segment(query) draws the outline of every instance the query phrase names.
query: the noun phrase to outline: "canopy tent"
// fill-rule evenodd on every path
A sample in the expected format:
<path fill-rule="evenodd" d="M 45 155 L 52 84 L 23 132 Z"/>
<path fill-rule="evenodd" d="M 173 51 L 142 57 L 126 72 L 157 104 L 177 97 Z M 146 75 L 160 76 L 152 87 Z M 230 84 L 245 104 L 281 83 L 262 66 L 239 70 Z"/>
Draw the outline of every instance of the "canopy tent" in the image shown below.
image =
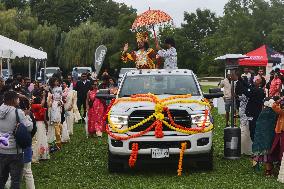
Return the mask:
<path fill-rule="evenodd" d="M 239 60 L 239 65 L 242 66 L 265 66 L 265 68 L 268 64 L 269 63 L 278 64 L 276 63 L 281 63 L 281 54 L 271 48 L 266 45 L 264 45 L 246 54 L 250 58 L 247 58 Z"/>
<path fill-rule="evenodd" d="M 29 57 L 27 58 L 41 59 L 47 59 L 47 53 L 43 51 L 36 49 L 21 43 L 0 35 L 0 76 L 2 76 L 2 58 L 4 58 L 8 59 L 7 63 L 9 72 L 10 75 L 10 69 L 11 71 L 10 64 L 10 59 L 15 59 L 16 57 L 20 58 Z M 31 72 L 30 59 L 29 60 L 29 76 L 31 79 Z"/>
<path fill-rule="evenodd" d="M 14 54 L 12 50 L 0 50 L 0 58 L 5 58 L 14 59 L 15 58 Z"/>
<path fill-rule="evenodd" d="M 0 58 L 6 58 L 13 59 L 16 57 L 22 58 L 24 57 L 28 57 L 36 59 L 47 59 L 47 53 L 43 51 L 36 49 L 26 45 L 13 40 L 8 38 L 1 35 L 0 36 L 0 51 L 2 51 Z M 7 51 L 10 51 L 10 57 L 4 56 Z M 3 54 L 4 52 L 4 55 Z"/>

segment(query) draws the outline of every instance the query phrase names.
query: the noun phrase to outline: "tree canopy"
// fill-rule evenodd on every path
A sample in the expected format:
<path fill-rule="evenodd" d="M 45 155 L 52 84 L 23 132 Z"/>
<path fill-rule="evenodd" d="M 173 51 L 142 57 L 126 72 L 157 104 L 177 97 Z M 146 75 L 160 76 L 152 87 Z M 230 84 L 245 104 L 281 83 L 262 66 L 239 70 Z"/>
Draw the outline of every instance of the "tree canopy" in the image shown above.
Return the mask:
<path fill-rule="evenodd" d="M 123 4 L 117 3 L 111 0 L 0 0 L 0 34 L 31 46 L 45 50 L 48 54 L 48 65 L 58 65 L 63 68 L 70 70 L 73 66 L 82 65 L 92 65 L 95 49 L 101 44 L 108 46 L 108 51 L 104 66 L 113 70 L 125 67 L 134 66 L 134 64 L 123 64 L 120 60 L 120 53 L 124 44 L 128 42 L 132 48 L 136 48 L 135 37 L 135 33 L 130 31 L 131 26 L 137 15 L 136 10 Z M 223 73 L 224 65 L 214 61 L 215 57 L 228 53 L 246 53 L 264 44 L 268 45 L 281 53 L 284 49 L 284 0 L 231 0 L 224 6 L 224 16 L 218 16 L 210 10 L 206 9 L 198 9 L 194 12 L 184 12 L 184 21 L 181 27 L 175 28 L 169 26 L 161 28 L 159 32 L 159 39 L 162 44 L 166 37 L 173 37 L 176 42 L 176 46 L 178 54 L 178 67 L 183 68 L 191 69 L 199 74 L 206 75 L 217 75 Z M 150 43 L 153 48 L 155 43 Z"/>

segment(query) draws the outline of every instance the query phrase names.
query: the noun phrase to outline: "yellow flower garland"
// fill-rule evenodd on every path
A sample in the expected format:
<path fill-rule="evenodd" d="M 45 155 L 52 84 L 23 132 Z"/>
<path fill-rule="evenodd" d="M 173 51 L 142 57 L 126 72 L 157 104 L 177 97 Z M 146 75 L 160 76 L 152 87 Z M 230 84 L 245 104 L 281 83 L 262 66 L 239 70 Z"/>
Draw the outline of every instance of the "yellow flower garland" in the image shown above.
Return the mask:
<path fill-rule="evenodd" d="M 148 122 L 154 118 L 161 121 L 168 127 L 175 131 L 187 134 L 191 134 L 202 133 L 207 132 L 213 129 L 213 124 L 210 125 L 210 126 L 203 129 L 191 131 L 178 128 L 175 127 L 169 123 L 165 121 L 165 117 L 163 113 L 164 108 L 168 106 L 168 105 L 180 103 L 181 104 L 190 103 L 194 103 L 206 106 L 210 109 L 210 105 L 208 102 L 196 100 L 177 100 L 175 99 L 190 98 L 191 96 L 190 94 L 186 95 L 178 95 L 169 97 L 161 100 L 156 96 L 152 94 L 142 94 L 140 95 L 133 95 L 133 97 L 120 99 L 117 99 L 114 104 L 117 104 L 121 102 L 127 102 L 144 101 L 148 101 L 153 103 L 157 102 L 155 106 L 155 111 L 152 115 L 138 123 L 125 129 L 118 129 L 117 125 L 114 124 L 111 120 L 111 109 L 108 113 L 108 120 L 109 124 L 114 132 L 116 132 L 120 134 L 123 134 L 128 132 L 143 125 Z"/>

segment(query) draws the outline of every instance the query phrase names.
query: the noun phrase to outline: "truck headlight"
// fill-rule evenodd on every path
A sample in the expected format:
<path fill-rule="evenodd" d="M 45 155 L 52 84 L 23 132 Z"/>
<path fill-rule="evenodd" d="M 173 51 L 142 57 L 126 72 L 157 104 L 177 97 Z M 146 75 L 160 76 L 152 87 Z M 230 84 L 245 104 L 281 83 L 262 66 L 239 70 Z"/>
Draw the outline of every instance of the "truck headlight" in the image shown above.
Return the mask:
<path fill-rule="evenodd" d="M 202 127 L 202 125 L 205 119 L 205 115 L 203 114 L 199 114 L 197 115 L 191 115 L 192 120 L 192 124 L 199 126 L 197 127 Z M 211 122 L 210 121 L 210 116 L 208 115 L 205 122 L 205 126 L 209 126 Z"/>
<path fill-rule="evenodd" d="M 128 125 L 128 116 L 116 115 L 111 115 L 110 118 L 111 122 L 117 126 L 118 128 L 119 129 L 123 128 L 123 127 Z"/>

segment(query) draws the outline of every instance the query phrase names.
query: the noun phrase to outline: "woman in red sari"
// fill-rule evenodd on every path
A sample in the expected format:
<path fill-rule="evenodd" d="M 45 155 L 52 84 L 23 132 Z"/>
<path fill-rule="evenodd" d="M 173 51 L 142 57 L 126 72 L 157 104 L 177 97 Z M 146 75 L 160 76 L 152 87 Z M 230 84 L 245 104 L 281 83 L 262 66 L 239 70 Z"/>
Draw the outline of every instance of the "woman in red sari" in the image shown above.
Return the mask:
<path fill-rule="evenodd" d="M 98 85 L 97 81 L 92 81 L 92 86 L 87 95 L 86 105 L 88 114 L 88 131 L 89 135 L 91 135 L 95 134 L 99 137 L 101 137 L 104 130 L 105 123 L 103 119 L 104 116 L 106 112 L 106 104 L 105 100 L 100 99 L 96 98 L 96 96 L 98 89 Z"/>

